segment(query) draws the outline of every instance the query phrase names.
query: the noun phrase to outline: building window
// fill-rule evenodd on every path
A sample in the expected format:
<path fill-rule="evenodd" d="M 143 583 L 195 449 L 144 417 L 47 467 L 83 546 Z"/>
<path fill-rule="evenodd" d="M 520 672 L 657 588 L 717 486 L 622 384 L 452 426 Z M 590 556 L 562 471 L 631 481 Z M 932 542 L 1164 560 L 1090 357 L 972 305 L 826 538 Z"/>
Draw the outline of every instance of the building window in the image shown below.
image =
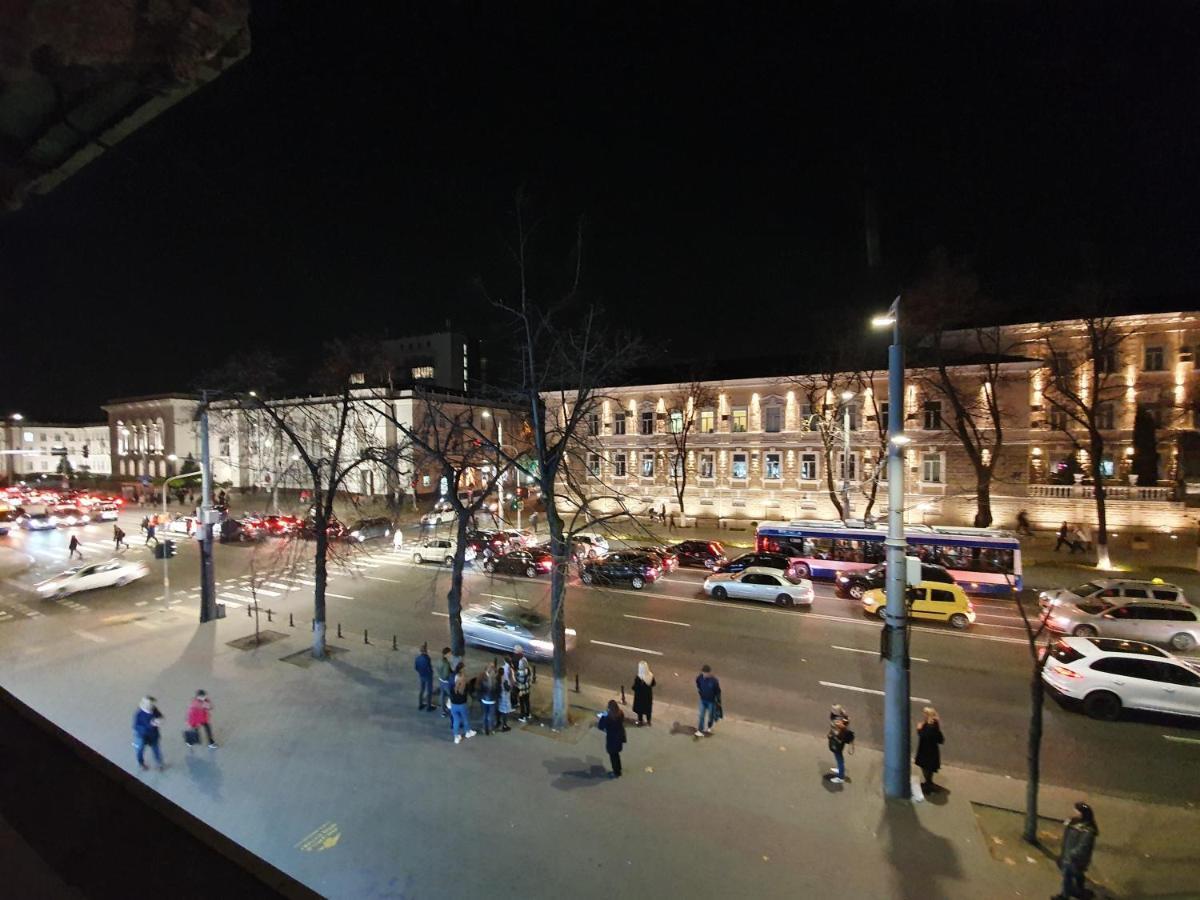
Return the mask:
<path fill-rule="evenodd" d="M 1144 351 L 1144 371 L 1151 372 L 1164 371 L 1164 355 L 1162 346 L 1147 346 Z"/>
<path fill-rule="evenodd" d="M 1114 374 L 1118 371 L 1115 350 L 1109 349 L 1099 354 L 1095 359 L 1096 371 L 1099 374 Z"/>
<path fill-rule="evenodd" d="M 654 415 L 653 411 L 642 411 L 640 417 L 640 434 L 645 435 L 652 435 L 654 432 Z"/>
<path fill-rule="evenodd" d="M 700 455 L 699 473 L 699 477 L 703 479 L 710 479 L 714 478 L 714 455 L 710 453 Z"/>
<path fill-rule="evenodd" d="M 218 447 L 218 455 L 227 457 L 230 456 L 230 437 L 226 435 L 219 438 Z"/>
<path fill-rule="evenodd" d="M 700 433 L 709 434 L 714 433 L 715 429 L 715 411 L 711 409 L 700 411 L 699 422 L 699 429 Z"/>
<path fill-rule="evenodd" d="M 743 480 L 747 478 L 748 474 L 748 467 L 747 454 L 743 453 L 734 453 L 732 457 L 731 474 L 731 478 L 739 480 Z"/>
<path fill-rule="evenodd" d="M 923 414 L 923 428 L 926 430 L 937 430 L 942 427 L 941 410 L 941 401 L 928 401 L 924 403 Z"/>
<path fill-rule="evenodd" d="M 588 434 L 591 436 L 597 436 L 600 432 L 600 416 L 596 413 L 592 413 L 588 415 Z"/>
<path fill-rule="evenodd" d="M 682 476 L 683 472 L 683 461 L 681 456 L 677 454 L 671 457 L 670 466 L 670 474 L 672 478 L 678 478 Z"/>
<path fill-rule="evenodd" d="M 781 454 L 777 452 L 770 452 L 765 454 L 764 461 L 764 478 L 768 480 L 778 480 L 782 478 Z"/>
<path fill-rule="evenodd" d="M 800 479 L 804 481 L 815 481 L 819 478 L 818 458 L 816 453 L 806 452 L 801 454 L 800 459 Z"/>
<path fill-rule="evenodd" d="M 848 426 L 850 431 L 857 431 L 860 427 L 860 409 L 856 406 L 851 406 L 847 408 L 848 414 Z"/>
<path fill-rule="evenodd" d="M 857 454 L 852 452 L 848 457 L 840 452 L 837 457 L 837 471 L 840 477 L 852 482 L 857 480 Z M 848 469 L 844 467 L 848 459 Z"/>
<path fill-rule="evenodd" d="M 684 416 L 682 410 L 674 409 L 669 412 L 668 426 L 671 434 L 679 434 L 683 432 L 684 428 Z"/>
<path fill-rule="evenodd" d="M 1067 430 L 1067 416 L 1064 410 L 1058 407 L 1052 407 L 1049 411 L 1049 424 L 1050 428 L 1058 430 Z"/>
<path fill-rule="evenodd" d="M 1097 405 L 1096 410 L 1096 419 L 1097 427 L 1101 430 L 1110 430 L 1114 429 L 1115 416 L 1114 405 L 1110 402 L 1105 402 Z"/>
<path fill-rule="evenodd" d="M 435 371 L 433 366 L 416 366 L 411 368 L 411 376 L 412 380 L 418 380 L 433 379 L 435 376 Z"/>
<path fill-rule="evenodd" d="M 746 408 L 733 408 L 731 418 L 731 432 L 736 433 L 743 433 L 747 431 L 748 417 L 748 412 Z"/>
<path fill-rule="evenodd" d="M 643 453 L 641 459 L 641 477 L 646 478 L 653 478 L 654 474 L 654 453 Z"/>
<path fill-rule="evenodd" d="M 626 435 L 626 418 L 624 413 L 620 412 L 613 418 L 613 431 L 614 435 Z"/>
<path fill-rule="evenodd" d="M 593 477 L 598 478 L 600 475 L 600 457 L 598 453 L 589 453 L 588 455 L 587 466 L 588 474 Z"/>
<path fill-rule="evenodd" d="M 613 458 L 613 467 L 614 477 L 623 478 L 626 476 L 626 453 L 616 453 Z"/>
<path fill-rule="evenodd" d="M 34 439 L 33 437 L 33 433 L 26 430 L 23 434 L 23 439 L 25 442 L 32 443 Z"/>
<path fill-rule="evenodd" d="M 878 417 L 880 422 L 886 426 L 889 418 L 889 404 L 886 400 L 882 402 L 878 403 Z"/>
<path fill-rule="evenodd" d="M 800 405 L 800 422 L 802 430 L 815 430 L 817 424 L 814 420 L 813 403 L 804 400 Z"/>
<path fill-rule="evenodd" d="M 938 484 L 942 483 L 942 458 L 940 453 L 934 452 L 924 452 L 921 457 L 921 481 L 925 483 Z"/>
<path fill-rule="evenodd" d="M 764 432 L 775 433 L 781 432 L 783 420 L 783 411 L 781 406 L 767 406 L 764 411 Z"/>

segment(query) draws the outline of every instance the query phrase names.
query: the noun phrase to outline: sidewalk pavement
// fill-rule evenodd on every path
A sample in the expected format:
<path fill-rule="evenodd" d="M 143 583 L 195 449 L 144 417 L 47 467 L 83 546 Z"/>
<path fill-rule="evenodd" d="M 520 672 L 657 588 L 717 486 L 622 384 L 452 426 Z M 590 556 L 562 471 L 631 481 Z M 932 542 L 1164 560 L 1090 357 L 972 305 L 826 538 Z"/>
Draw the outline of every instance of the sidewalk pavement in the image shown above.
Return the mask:
<path fill-rule="evenodd" d="M 0 655 L 0 681 L 13 693 L 127 771 L 136 773 L 128 728 L 136 701 L 148 691 L 164 710 L 167 771 L 140 775 L 150 787 L 322 895 L 338 898 L 492 895 L 610 897 L 617 886 L 649 896 L 863 897 L 978 898 L 1049 896 L 1057 886 L 1052 865 L 1011 838 L 1020 818 L 975 803 L 1016 810 L 1024 804 L 1020 780 L 949 767 L 938 778 L 949 789 L 922 803 L 882 801 L 880 752 L 862 745 L 848 760 L 849 782 L 839 787 L 823 779 L 831 761 L 824 738 L 738 721 L 736 698 L 727 698 L 729 713 L 712 738 L 694 738 L 695 710 L 658 704 L 653 728 L 630 728 L 623 779 L 609 781 L 602 734 L 589 725 L 610 695 L 590 689 L 570 695 L 576 724 L 559 734 L 535 724 L 453 745 L 446 719 L 417 709 L 413 651 L 343 642 L 329 663 L 305 657 L 308 633 L 282 628 L 279 641 L 246 651 L 228 644 L 252 631 L 240 617 L 197 626 L 175 613 L 146 613 L 137 632 L 79 655 L 75 643 L 48 644 L 44 649 L 8 647 Z M 1094 868 L 1116 896 L 1178 896 L 1200 884 L 1200 865 L 1191 838 L 1200 826 L 1200 812 L 1091 795 L 1102 830 Z M 217 750 L 187 750 L 179 736 L 187 699 L 201 686 L 213 696 Z M 1053 787 L 1043 789 L 1043 812 L 1063 818 L 1080 793 Z M 551 684 L 542 677 L 536 699 L 544 710 Z M 954 723 L 949 723 L 945 759 L 953 761 Z M 489 655 L 472 651 L 467 666 L 475 671 Z"/>
<path fill-rule="evenodd" d="M 8 547 L 0 547 L 0 580 L 10 578 L 21 573 L 34 564 L 35 560 L 29 555 Z"/>

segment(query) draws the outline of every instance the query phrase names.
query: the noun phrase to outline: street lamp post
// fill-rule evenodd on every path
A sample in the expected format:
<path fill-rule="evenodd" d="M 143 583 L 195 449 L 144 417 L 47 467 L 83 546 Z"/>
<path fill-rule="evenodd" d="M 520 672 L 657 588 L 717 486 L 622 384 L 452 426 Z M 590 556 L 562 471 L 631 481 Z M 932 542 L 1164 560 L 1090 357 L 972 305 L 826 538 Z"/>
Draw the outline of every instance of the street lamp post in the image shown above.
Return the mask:
<path fill-rule="evenodd" d="M 848 521 L 852 515 L 850 488 L 850 442 L 851 402 L 855 396 L 854 392 L 848 390 L 841 393 L 841 397 L 843 404 L 843 450 L 842 473 L 842 492 L 843 520 Z"/>
<path fill-rule="evenodd" d="M 888 425 L 888 532 L 886 542 L 886 601 L 884 633 L 885 700 L 884 705 L 884 795 L 889 798 L 908 799 L 911 795 L 910 772 L 910 698 L 906 587 L 906 546 L 904 530 L 904 452 L 909 439 L 903 434 L 904 416 L 904 364 L 900 320 L 900 297 L 896 296 L 886 316 L 876 316 L 871 323 L 877 327 L 893 327 L 893 337 L 889 352 Z"/>
<path fill-rule="evenodd" d="M 162 504 L 164 520 L 164 526 L 167 513 L 167 496 L 168 484 L 173 481 L 177 481 L 196 476 L 198 472 L 191 472 L 165 478 L 163 482 L 162 493 Z M 164 550 L 162 557 L 163 563 L 164 606 L 169 605 L 170 600 L 169 557 Z M 174 462 L 178 458 L 174 455 L 169 455 L 167 459 Z"/>

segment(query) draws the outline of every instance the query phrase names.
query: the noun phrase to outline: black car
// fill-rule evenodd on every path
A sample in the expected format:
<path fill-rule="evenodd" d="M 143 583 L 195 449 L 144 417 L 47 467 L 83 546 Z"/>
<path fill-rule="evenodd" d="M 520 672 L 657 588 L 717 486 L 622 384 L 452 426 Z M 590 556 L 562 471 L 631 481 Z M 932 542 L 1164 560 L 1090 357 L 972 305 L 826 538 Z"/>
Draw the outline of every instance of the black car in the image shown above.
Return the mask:
<path fill-rule="evenodd" d="M 839 572 L 834 580 L 835 592 L 839 597 L 861 600 L 866 591 L 885 587 L 886 569 L 885 565 L 878 565 L 863 571 Z M 955 584 L 954 580 L 947 570 L 940 565 L 922 564 L 922 581 Z"/>
<path fill-rule="evenodd" d="M 500 532 L 480 530 L 471 530 L 466 533 L 466 544 L 474 549 L 478 558 L 486 559 L 503 554 L 508 546 L 508 536 Z"/>
<path fill-rule="evenodd" d="M 230 543 L 256 541 L 266 537 L 266 532 L 261 526 L 261 521 L 255 517 L 247 516 L 240 519 L 227 518 L 218 525 L 218 539 L 220 543 Z"/>
<path fill-rule="evenodd" d="M 373 517 L 359 520 L 350 525 L 345 536 L 351 542 L 363 542 L 369 540 L 390 537 L 393 529 L 393 523 L 387 517 Z"/>
<path fill-rule="evenodd" d="M 723 547 L 720 542 L 714 541 L 688 540 L 675 545 L 669 548 L 678 558 L 681 565 L 712 569 L 724 564 L 728 561 Z"/>
<path fill-rule="evenodd" d="M 669 547 L 658 545 L 632 546 L 631 550 L 656 557 L 660 560 L 660 567 L 663 574 L 672 572 L 679 567 L 679 558 Z"/>
<path fill-rule="evenodd" d="M 521 549 L 488 558 L 483 565 L 486 572 L 493 573 L 522 574 L 528 577 L 549 573 L 553 567 L 553 559 L 550 554 L 534 549 Z"/>
<path fill-rule="evenodd" d="M 627 583 L 636 590 L 640 590 L 648 583 L 653 583 L 661 574 L 659 557 L 639 553 L 617 552 L 600 559 L 590 560 L 582 564 L 580 574 L 581 581 L 585 584 L 596 584 Z"/>
<path fill-rule="evenodd" d="M 721 572 L 736 573 L 752 566 L 776 569 L 790 578 L 799 577 L 792 571 L 796 561 L 782 554 L 762 552 L 749 552 L 741 555 L 728 562 L 714 568 L 714 572 Z"/>

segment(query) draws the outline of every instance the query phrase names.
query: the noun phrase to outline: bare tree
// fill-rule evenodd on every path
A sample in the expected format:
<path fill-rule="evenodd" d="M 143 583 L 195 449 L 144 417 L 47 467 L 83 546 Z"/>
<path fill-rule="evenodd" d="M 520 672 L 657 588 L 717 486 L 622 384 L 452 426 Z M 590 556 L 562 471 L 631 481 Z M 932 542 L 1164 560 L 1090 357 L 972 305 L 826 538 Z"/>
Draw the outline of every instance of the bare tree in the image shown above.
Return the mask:
<path fill-rule="evenodd" d="M 1030 719 L 1027 743 L 1027 775 L 1025 820 L 1022 838 L 1032 844 L 1037 844 L 1037 830 L 1040 775 L 1040 754 L 1043 731 L 1044 698 L 1045 694 L 1042 673 L 1050 658 L 1052 648 L 1049 641 L 1039 644 L 1047 629 L 1047 623 L 1053 608 L 1049 606 L 1036 620 L 1031 619 L 1010 579 L 1009 590 L 1023 621 L 1031 663 L 1030 684 Z"/>
<path fill-rule="evenodd" d="M 886 476 L 886 462 L 888 443 L 888 424 L 884 404 L 880 402 L 874 386 L 876 382 L 886 378 L 886 373 L 860 368 L 852 374 L 853 389 L 857 395 L 863 398 L 862 405 L 863 419 L 860 431 L 860 441 L 872 441 L 875 460 L 874 468 L 871 477 L 860 480 L 860 489 L 865 501 L 863 519 L 869 519 L 876 503 L 881 479 Z"/>
<path fill-rule="evenodd" d="M 698 431 L 699 412 L 715 406 L 717 398 L 716 392 L 701 380 L 693 379 L 678 386 L 667 399 L 667 433 L 671 442 L 671 457 L 669 461 L 669 474 L 678 502 L 681 517 L 686 520 L 685 496 L 689 477 L 688 451 L 691 437 Z"/>
<path fill-rule="evenodd" d="M 842 371 L 831 358 L 814 374 L 796 376 L 791 379 L 801 393 L 805 404 L 811 412 L 801 424 L 801 431 L 815 435 L 820 443 L 827 492 L 839 518 L 845 519 L 847 515 L 835 476 L 837 454 L 844 452 L 846 434 L 841 394 L 854 391 L 861 381 L 851 372 Z M 848 479 L 849 459 L 842 459 L 843 475 Z"/>

